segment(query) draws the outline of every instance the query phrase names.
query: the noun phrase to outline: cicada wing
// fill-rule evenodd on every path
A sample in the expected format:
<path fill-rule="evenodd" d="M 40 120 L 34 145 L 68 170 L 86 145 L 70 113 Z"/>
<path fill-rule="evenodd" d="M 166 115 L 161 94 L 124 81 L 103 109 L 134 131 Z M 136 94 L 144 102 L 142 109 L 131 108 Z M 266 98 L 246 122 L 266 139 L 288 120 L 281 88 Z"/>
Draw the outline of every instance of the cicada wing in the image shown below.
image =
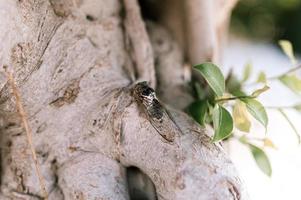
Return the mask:
<path fill-rule="evenodd" d="M 169 142 L 173 142 L 175 138 L 177 129 L 176 128 L 174 122 L 171 120 L 170 119 L 167 113 L 165 111 L 161 113 L 163 114 L 162 117 L 159 119 L 155 118 L 151 118 L 150 121 L 152 125 L 163 138 Z"/>

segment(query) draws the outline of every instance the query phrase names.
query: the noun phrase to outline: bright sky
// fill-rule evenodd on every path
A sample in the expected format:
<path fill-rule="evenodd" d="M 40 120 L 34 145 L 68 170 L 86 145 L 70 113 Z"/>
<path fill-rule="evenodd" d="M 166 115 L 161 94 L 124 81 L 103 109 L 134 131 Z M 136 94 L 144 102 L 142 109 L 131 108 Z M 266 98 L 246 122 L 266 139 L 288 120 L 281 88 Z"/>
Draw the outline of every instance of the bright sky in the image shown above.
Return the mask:
<path fill-rule="evenodd" d="M 230 155 L 245 183 L 249 192 L 250 199 L 255 200 L 268 200 L 266 199 L 281 200 L 286 199 L 293 200 L 297 200 L 301 199 L 301 145 L 298 145 L 296 137 L 290 126 L 276 110 L 268 110 L 269 119 L 268 136 L 274 143 L 278 149 L 277 150 L 267 149 L 267 153 L 271 162 L 273 173 L 271 179 L 261 172 L 257 166 L 250 152 L 247 148 L 236 141 L 232 141 L 229 146 Z M 223 69 L 226 73 L 230 67 L 234 67 L 234 72 L 241 77 L 243 68 L 247 61 L 251 61 L 255 72 L 265 71 L 268 77 L 280 74 L 286 71 L 290 68 L 290 63 L 287 57 L 283 55 L 278 47 L 273 45 L 254 42 L 250 43 L 243 41 L 231 41 L 225 52 L 224 65 Z M 298 96 L 287 89 L 278 82 L 269 83 L 271 89 L 260 97 L 260 101 L 267 106 L 288 106 L 301 101 L 301 96 Z M 287 113 L 301 134 L 301 114 L 289 109 Z M 263 137 L 265 133 L 263 127 L 256 123 L 249 134 L 253 136 Z M 256 79 L 256 72 L 252 79 Z"/>

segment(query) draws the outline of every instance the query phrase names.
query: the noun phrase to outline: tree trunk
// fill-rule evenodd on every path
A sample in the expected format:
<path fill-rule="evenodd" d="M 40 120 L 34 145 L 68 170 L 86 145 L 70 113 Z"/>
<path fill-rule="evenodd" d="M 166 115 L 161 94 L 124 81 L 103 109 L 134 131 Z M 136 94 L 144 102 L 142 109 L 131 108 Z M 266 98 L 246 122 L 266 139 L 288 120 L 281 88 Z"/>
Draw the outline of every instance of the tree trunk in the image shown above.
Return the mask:
<path fill-rule="evenodd" d="M 12 72 L 22 99 L 22 104 L 26 111 L 26 116 L 17 108 L 18 100 L 12 90 L 13 83 L 9 81 L 1 66 L 0 83 L 0 94 L 1 186 L 0 199 L 40 199 L 47 198 L 52 200 L 97 199 L 130 199 L 126 171 L 127 167 L 136 167 L 145 173 L 155 185 L 157 199 L 246 199 L 247 195 L 234 167 L 220 145 L 210 142 L 210 128 L 201 128 L 189 117 L 179 110 L 184 108 L 193 100 L 188 83 L 191 75 L 189 64 L 194 64 L 209 60 L 218 61 L 223 37 L 233 1 L 229 0 L 197 0 L 177 1 L 167 0 L 161 1 L 141 0 L 141 6 L 146 18 L 142 18 L 140 6 L 136 0 L 109 0 L 105 1 L 89 0 L 58 0 L 40 1 L 28 0 L 10 1 L 0 0 L 0 66 L 8 65 L 8 71 Z M 177 126 L 175 140 L 172 144 L 165 141 L 151 123 L 147 115 L 132 97 L 132 88 L 138 81 L 148 81 L 151 87 L 155 87 L 160 100 L 167 105 L 169 116 L 166 122 Z M 41 174 L 40 181 L 26 136 L 24 120 L 28 122 L 32 133 L 32 140 Z M 45 183 L 46 193 L 41 189 L 41 181 Z"/>

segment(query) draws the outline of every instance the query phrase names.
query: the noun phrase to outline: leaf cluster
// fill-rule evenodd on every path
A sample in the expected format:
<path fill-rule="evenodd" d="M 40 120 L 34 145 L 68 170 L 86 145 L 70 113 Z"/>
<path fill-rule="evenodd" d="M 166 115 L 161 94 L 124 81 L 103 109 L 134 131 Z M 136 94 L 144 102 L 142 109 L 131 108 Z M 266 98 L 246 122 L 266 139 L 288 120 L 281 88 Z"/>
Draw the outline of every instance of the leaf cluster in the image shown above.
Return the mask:
<path fill-rule="evenodd" d="M 292 66 L 296 66 L 281 75 L 273 77 L 267 77 L 263 71 L 259 72 L 255 84 L 263 85 L 248 95 L 245 91 L 245 87 L 252 74 L 252 63 L 247 63 L 243 72 L 242 78 L 238 79 L 231 71 L 225 78 L 219 67 L 212 63 L 208 62 L 194 66 L 195 70 L 205 79 L 205 84 L 201 81 L 194 81 L 192 84 L 195 92 L 196 100 L 187 108 L 187 112 L 201 125 L 209 124 L 213 126 L 214 130 L 214 135 L 211 142 L 216 142 L 227 139 L 236 138 L 234 133 L 238 131 L 242 133 L 249 133 L 254 122 L 251 118 L 261 123 L 267 133 L 268 121 L 268 115 L 265 108 L 257 98 L 263 93 L 270 89 L 268 85 L 268 81 L 278 80 L 285 86 L 296 93 L 301 93 L 301 80 L 296 73 L 301 67 L 296 65 L 297 61 L 294 55 L 293 47 L 289 41 L 281 40 L 279 44 L 283 51 L 290 60 Z M 251 138 L 244 134 L 238 138 L 240 142 L 248 147 L 260 169 L 267 175 L 271 176 L 272 172 L 271 165 L 267 156 L 263 148 L 254 144 Z M 290 120 L 282 107 L 275 107 L 288 122 L 296 134 L 300 144 L 300 137 L 295 126 Z M 265 137 L 262 139 L 254 139 L 261 142 L 263 147 L 277 148 L 269 138 Z M 301 112 L 301 104 L 287 107 Z"/>

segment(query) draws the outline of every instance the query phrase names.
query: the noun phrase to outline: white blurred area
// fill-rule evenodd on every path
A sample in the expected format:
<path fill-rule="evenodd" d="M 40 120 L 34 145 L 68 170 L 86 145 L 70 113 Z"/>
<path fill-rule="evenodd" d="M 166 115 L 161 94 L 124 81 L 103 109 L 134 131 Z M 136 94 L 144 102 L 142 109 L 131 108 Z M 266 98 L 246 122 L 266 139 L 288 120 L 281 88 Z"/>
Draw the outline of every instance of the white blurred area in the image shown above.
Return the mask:
<path fill-rule="evenodd" d="M 269 148 L 264 148 L 270 160 L 272 167 L 272 176 L 268 177 L 259 170 L 248 148 L 235 140 L 230 141 L 229 150 L 230 155 L 245 183 L 251 200 L 282 200 L 286 199 L 291 200 L 297 200 L 301 199 L 301 145 L 298 145 L 297 137 L 288 123 L 277 110 L 268 109 L 269 122 L 267 136 L 273 141 L 277 148 L 277 150 Z M 227 73 L 231 67 L 235 74 L 242 78 L 243 68 L 247 62 L 251 62 L 253 66 L 253 71 L 250 83 L 256 80 L 258 72 L 262 70 L 267 73 L 267 77 L 278 75 L 283 73 L 290 69 L 290 61 L 282 52 L 278 46 L 256 42 L 249 42 L 237 39 L 230 41 L 224 53 L 223 67 L 223 71 Z M 292 92 L 277 81 L 267 83 L 271 89 L 258 98 L 265 106 L 289 106 L 301 101 L 301 97 Z M 298 129 L 299 133 L 301 132 L 301 114 L 293 110 L 285 110 L 288 115 Z M 250 137 L 265 137 L 265 130 L 260 124 L 255 122 L 249 134 Z M 250 92 L 253 89 L 262 87 L 262 85 L 257 85 L 250 87 Z"/>

